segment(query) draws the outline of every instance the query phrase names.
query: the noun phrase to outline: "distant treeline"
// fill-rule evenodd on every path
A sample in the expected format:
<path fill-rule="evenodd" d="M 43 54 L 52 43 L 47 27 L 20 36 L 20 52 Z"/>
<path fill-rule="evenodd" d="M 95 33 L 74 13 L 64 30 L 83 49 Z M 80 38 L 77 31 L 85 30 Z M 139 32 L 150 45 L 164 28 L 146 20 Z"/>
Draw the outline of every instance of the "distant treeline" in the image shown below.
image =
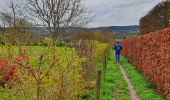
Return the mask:
<path fill-rule="evenodd" d="M 123 39 L 127 39 L 125 38 L 137 36 L 140 34 L 136 32 L 137 33 L 131 33 L 125 32 L 127 33 L 116 33 L 114 34 L 114 38 L 118 40 Z"/>
<path fill-rule="evenodd" d="M 145 34 L 151 32 L 152 32 L 163 29 L 170 26 L 170 0 L 167 0 L 163 1 L 155 6 L 148 14 L 141 18 L 140 23 L 140 32 L 141 34 Z"/>

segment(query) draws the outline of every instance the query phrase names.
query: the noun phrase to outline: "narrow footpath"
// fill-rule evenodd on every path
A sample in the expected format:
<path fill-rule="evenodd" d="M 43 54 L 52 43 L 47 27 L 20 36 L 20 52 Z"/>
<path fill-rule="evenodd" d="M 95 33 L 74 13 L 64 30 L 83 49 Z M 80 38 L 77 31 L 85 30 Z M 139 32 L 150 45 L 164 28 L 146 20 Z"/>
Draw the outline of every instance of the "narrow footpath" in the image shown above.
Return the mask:
<path fill-rule="evenodd" d="M 129 92 L 131 99 L 132 100 L 140 100 L 139 96 L 137 96 L 136 91 L 134 89 L 133 85 L 131 83 L 129 78 L 128 77 L 128 76 L 125 71 L 121 64 L 118 64 L 122 73 L 122 74 L 124 78 L 127 83 Z"/>
<path fill-rule="evenodd" d="M 144 75 L 137 70 L 136 69 L 134 66 L 129 63 L 128 59 L 122 56 L 121 57 L 121 62 L 122 63 L 118 64 L 115 62 L 115 58 L 113 52 L 114 51 L 110 51 L 108 58 L 108 61 L 105 73 L 105 79 L 102 80 L 101 85 L 101 99 L 99 100 L 165 100 L 165 98 L 156 92 L 154 86 L 148 82 Z"/>

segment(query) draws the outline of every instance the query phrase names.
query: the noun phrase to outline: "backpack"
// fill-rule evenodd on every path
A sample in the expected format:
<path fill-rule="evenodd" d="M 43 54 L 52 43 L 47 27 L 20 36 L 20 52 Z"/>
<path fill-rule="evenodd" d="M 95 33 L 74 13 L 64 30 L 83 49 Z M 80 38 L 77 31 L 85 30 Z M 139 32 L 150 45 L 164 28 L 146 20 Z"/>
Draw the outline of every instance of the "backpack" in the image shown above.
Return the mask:
<path fill-rule="evenodd" d="M 116 51 L 121 51 L 122 48 L 121 45 L 116 45 Z"/>

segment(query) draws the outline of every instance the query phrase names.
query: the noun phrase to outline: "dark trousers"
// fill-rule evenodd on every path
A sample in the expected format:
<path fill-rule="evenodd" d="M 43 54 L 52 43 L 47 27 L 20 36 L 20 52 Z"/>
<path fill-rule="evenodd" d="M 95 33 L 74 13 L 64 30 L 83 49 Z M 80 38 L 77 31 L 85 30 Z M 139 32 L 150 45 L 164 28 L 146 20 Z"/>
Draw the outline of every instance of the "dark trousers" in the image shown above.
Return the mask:
<path fill-rule="evenodd" d="M 116 58 L 116 60 L 119 64 L 120 60 L 120 52 L 118 51 L 117 50 L 115 54 Z"/>

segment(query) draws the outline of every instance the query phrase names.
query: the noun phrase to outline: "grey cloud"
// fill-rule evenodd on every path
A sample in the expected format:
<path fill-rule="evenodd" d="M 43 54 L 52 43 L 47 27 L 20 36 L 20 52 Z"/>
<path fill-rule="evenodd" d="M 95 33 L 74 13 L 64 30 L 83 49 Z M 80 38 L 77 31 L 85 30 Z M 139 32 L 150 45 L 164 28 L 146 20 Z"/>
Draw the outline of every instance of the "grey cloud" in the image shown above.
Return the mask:
<path fill-rule="evenodd" d="M 119 25 L 135 25 L 139 24 L 139 22 L 140 18 L 146 14 L 147 14 L 148 11 L 152 9 L 152 7 L 153 7 L 162 0 L 88 0 L 88 2 L 86 2 L 86 5 L 90 7 L 90 8 L 96 16 L 96 21 L 88 25 L 88 27 L 104 26 Z"/>

